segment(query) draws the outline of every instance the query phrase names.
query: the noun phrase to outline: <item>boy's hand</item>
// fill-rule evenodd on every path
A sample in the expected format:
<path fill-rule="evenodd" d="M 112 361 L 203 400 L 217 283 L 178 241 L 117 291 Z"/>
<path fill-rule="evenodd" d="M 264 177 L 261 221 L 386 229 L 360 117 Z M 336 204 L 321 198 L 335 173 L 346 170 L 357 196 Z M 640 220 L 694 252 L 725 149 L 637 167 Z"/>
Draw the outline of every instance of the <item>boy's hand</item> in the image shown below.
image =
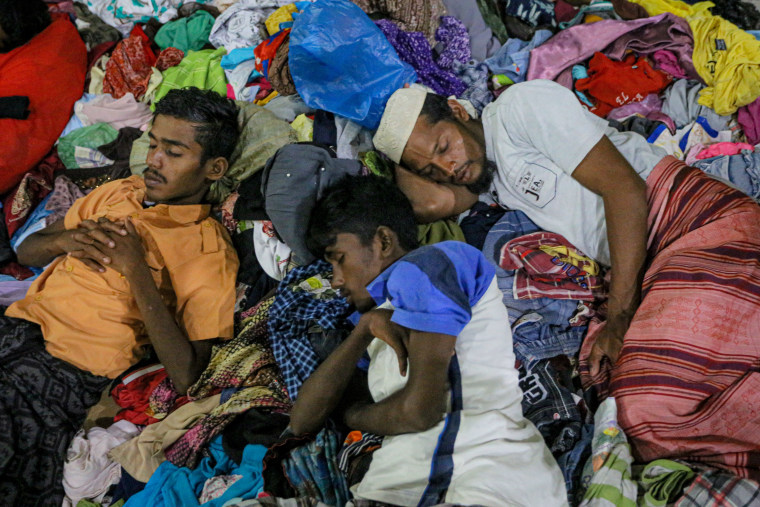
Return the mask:
<path fill-rule="evenodd" d="M 409 337 L 409 330 L 391 321 L 393 311 L 389 310 L 376 308 L 364 315 L 368 319 L 369 331 L 373 336 L 385 342 L 396 352 L 399 364 L 399 371 L 402 376 L 406 376 L 407 370 L 407 361 L 408 355 L 406 343 L 408 343 Z"/>

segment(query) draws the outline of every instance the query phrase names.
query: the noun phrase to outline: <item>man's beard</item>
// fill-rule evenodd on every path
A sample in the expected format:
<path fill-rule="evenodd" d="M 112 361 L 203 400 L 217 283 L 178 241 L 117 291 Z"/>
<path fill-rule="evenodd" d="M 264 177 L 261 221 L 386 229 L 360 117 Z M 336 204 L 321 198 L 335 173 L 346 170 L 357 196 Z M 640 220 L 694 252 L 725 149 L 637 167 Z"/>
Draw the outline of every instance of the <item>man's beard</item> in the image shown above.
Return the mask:
<path fill-rule="evenodd" d="M 475 195 L 479 195 L 489 190 L 493 181 L 497 167 L 495 163 L 483 156 L 482 169 L 477 179 L 473 182 L 464 186 Z"/>

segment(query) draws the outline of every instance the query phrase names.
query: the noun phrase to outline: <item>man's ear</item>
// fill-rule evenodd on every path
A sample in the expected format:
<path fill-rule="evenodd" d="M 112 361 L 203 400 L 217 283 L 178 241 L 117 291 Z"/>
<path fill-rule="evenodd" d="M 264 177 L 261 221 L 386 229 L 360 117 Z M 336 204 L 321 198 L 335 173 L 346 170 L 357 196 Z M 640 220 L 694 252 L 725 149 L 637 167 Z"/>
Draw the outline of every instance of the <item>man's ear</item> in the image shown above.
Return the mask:
<path fill-rule="evenodd" d="M 230 163 L 228 161 L 225 157 L 217 157 L 206 162 L 207 169 L 206 170 L 206 178 L 213 181 L 216 181 L 220 179 L 225 175 Z"/>
<path fill-rule="evenodd" d="M 471 118 L 468 112 L 460 102 L 455 99 L 448 99 L 448 104 L 453 114 L 456 119 L 462 122 L 467 122 Z"/>
<path fill-rule="evenodd" d="M 388 226 L 379 226 L 376 232 L 376 239 L 380 242 L 381 256 L 384 257 L 389 257 L 395 254 L 397 239 L 396 234 Z"/>

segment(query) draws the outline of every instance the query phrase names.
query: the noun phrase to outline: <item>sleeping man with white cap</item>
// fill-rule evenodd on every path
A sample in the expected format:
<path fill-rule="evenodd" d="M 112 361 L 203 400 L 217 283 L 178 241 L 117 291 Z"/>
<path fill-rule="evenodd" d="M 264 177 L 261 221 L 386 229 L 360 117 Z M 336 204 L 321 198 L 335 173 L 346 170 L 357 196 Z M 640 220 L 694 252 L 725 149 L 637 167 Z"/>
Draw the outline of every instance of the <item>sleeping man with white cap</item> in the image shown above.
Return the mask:
<path fill-rule="evenodd" d="M 396 171 L 397 184 L 411 200 L 418 221 L 427 222 L 461 213 L 473 205 L 484 192 L 503 207 L 521 210 L 542 229 L 562 235 L 583 252 L 612 269 L 607 323 L 598 338 L 590 359 L 592 375 L 605 355 L 614 363 L 622 346 L 623 337 L 638 306 L 646 250 L 647 210 L 645 178 L 666 154 L 664 150 L 649 144 L 638 133 L 614 131 L 606 122 L 583 108 L 571 91 L 551 81 L 536 80 L 514 85 L 485 108 L 480 119 L 473 118 L 462 103 L 413 87 L 397 90 L 389 99 L 374 141 L 375 147 L 401 166 Z"/>
<path fill-rule="evenodd" d="M 606 324 L 588 332 L 580 351 L 579 367 L 584 388 L 601 397 L 614 396 L 618 420 L 631 445 L 633 457 L 643 463 L 658 459 L 693 460 L 724 468 L 742 477 L 760 478 L 760 450 L 756 436 L 760 430 L 758 330 L 760 317 L 760 206 L 748 195 L 671 156 L 633 132 L 618 132 L 581 106 L 571 91 L 551 81 L 537 80 L 513 85 L 484 109 L 481 119 L 472 118 L 461 103 L 414 88 L 399 89 L 390 97 L 374 140 L 375 147 L 398 163 L 395 182 L 410 199 L 417 221 L 429 221 L 463 212 L 484 194 L 506 208 L 521 210 L 542 229 L 561 235 L 583 252 L 612 269 Z"/>

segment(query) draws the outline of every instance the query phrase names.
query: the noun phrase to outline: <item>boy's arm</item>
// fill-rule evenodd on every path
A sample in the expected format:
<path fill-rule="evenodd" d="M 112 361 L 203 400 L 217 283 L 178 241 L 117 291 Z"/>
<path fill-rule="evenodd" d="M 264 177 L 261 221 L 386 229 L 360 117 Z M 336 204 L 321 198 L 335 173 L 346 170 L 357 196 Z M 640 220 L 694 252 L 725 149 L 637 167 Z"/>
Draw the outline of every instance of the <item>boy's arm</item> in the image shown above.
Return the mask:
<path fill-rule="evenodd" d="M 409 363 L 409 379 L 405 387 L 378 403 L 358 404 L 346 410 L 345 421 L 350 428 L 381 435 L 392 435 L 425 431 L 442 420 L 446 410 L 448 372 L 457 337 L 449 335 L 411 330 L 407 348 Z"/>
<path fill-rule="evenodd" d="M 369 313 L 360 319 L 358 324 L 350 334 L 300 387 L 297 399 L 291 411 L 290 429 L 296 435 L 317 431 L 322 428 L 325 420 L 339 404 L 354 376 L 356 365 L 373 338 L 369 328 Z"/>
<path fill-rule="evenodd" d="M 108 265 L 123 275 L 128 281 L 151 343 L 179 393 L 185 394 L 190 386 L 196 381 L 208 364 L 211 350 L 211 340 L 190 341 L 179 327 L 163 301 L 153 279 L 150 269 L 145 260 L 145 253 L 141 240 L 130 219 L 125 222 L 127 236 L 110 235 L 116 245 L 110 254 Z"/>

